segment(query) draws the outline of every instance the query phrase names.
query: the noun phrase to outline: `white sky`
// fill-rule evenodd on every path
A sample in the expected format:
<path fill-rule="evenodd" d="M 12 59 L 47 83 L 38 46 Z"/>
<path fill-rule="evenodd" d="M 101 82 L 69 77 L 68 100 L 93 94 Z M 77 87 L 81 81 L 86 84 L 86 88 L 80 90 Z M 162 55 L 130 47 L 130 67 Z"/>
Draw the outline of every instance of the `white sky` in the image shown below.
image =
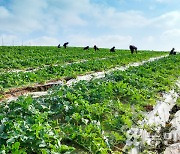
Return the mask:
<path fill-rule="evenodd" d="M 55 45 L 62 44 L 67 41 L 70 42 L 70 46 L 92 46 L 95 44 L 99 47 L 106 47 L 110 48 L 114 46 L 121 49 L 127 49 L 130 44 L 136 45 L 138 49 L 155 50 L 171 50 L 173 46 L 176 50 L 180 50 L 180 1 L 176 0 L 0 0 L 0 44 L 9 45 Z"/>

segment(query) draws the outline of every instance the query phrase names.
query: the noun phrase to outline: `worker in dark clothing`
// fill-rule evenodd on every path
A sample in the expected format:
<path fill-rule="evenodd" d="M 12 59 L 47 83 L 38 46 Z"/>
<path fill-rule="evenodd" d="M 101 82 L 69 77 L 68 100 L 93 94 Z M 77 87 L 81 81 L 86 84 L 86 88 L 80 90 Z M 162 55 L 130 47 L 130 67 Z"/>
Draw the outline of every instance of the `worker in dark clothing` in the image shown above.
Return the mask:
<path fill-rule="evenodd" d="M 173 49 L 171 50 L 169 55 L 176 55 L 176 54 L 175 50 L 174 52 L 175 48 L 171 48 Z"/>
<path fill-rule="evenodd" d="M 95 45 L 94 44 L 94 49 L 95 51 L 100 49 Z"/>
<path fill-rule="evenodd" d="M 83 50 L 88 50 L 89 48 L 89 46 L 86 46 L 86 48 L 85 46 Z"/>
<path fill-rule="evenodd" d="M 111 52 L 115 52 L 115 46 L 111 48 L 110 51 Z"/>
<path fill-rule="evenodd" d="M 133 46 L 135 45 L 130 45 L 129 48 L 131 50 L 131 54 L 133 54 L 135 51 L 137 54 L 137 47 Z"/>
<path fill-rule="evenodd" d="M 69 43 L 70 42 L 66 42 L 66 44 L 65 42 L 63 46 L 65 47 L 63 48 L 67 48 L 67 46 Z"/>
<path fill-rule="evenodd" d="M 61 47 L 60 44 L 56 47 L 60 48 Z"/>

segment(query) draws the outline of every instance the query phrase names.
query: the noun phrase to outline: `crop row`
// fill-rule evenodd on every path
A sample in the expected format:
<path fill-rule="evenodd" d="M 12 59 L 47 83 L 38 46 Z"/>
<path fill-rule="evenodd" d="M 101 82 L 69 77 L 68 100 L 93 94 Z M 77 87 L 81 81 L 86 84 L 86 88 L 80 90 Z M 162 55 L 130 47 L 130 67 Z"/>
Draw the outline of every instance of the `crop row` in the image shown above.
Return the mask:
<path fill-rule="evenodd" d="M 117 66 L 121 66 L 129 64 L 129 63 L 134 62 L 146 60 L 150 58 L 150 57 L 154 57 L 159 56 L 165 54 L 163 53 L 157 52 L 153 52 L 145 53 L 147 52 L 143 52 L 136 55 L 127 54 L 129 55 L 122 54 L 116 57 L 112 57 L 107 59 L 98 59 L 94 60 L 94 59 L 84 62 L 79 63 L 75 63 L 70 65 L 60 66 L 62 65 L 54 66 L 49 66 L 42 68 L 42 69 L 31 72 L 11 72 L 0 74 L 0 88 L 3 92 L 5 88 L 6 89 L 14 87 L 18 87 L 26 85 L 33 83 L 43 83 L 49 80 L 54 80 L 61 79 L 64 77 L 73 78 L 79 75 L 94 71 L 100 71 L 112 68 Z"/>
<path fill-rule="evenodd" d="M 61 64 L 69 62 L 73 62 L 78 61 L 84 59 L 89 60 L 87 59 L 98 58 L 102 58 L 110 56 L 117 56 L 120 54 L 129 54 L 129 52 L 127 51 L 119 50 L 115 53 L 110 53 L 108 49 L 101 49 L 100 51 L 96 52 L 95 53 L 93 49 L 91 49 L 87 51 L 83 51 L 82 48 L 78 48 L 72 47 L 66 49 L 62 48 L 59 49 L 55 47 L 1 47 L 0 54 L 0 66 L 1 70 L 6 69 L 11 69 L 15 68 L 17 69 L 21 69 L 30 68 L 28 67 L 34 68 L 46 65 L 57 64 Z"/>
<path fill-rule="evenodd" d="M 49 95 L 38 99 L 26 98 L 22 97 L 13 102 L 1 104 L 0 111 L 0 146 L 1 152 L 8 153 L 63 153 L 73 151 L 77 153 L 81 151 L 95 153 L 109 153 L 118 149 L 121 149 L 125 143 L 126 137 L 126 131 L 131 128 L 132 125 L 143 118 L 142 112 L 148 111 L 150 106 L 155 104 L 156 100 L 160 97 L 162 92 L 166 92 L 174 88 L 175 82 L 180 75 L 180 55 L 175 56 L 171 56 L 137 67 L 132 67 L 125 71 L 116 71 L 105 77 L 105 78 L 93 80 L 89 82 L 83 81 L 69 87 L 67 86 L 60 86 L 53 89 Z"/>

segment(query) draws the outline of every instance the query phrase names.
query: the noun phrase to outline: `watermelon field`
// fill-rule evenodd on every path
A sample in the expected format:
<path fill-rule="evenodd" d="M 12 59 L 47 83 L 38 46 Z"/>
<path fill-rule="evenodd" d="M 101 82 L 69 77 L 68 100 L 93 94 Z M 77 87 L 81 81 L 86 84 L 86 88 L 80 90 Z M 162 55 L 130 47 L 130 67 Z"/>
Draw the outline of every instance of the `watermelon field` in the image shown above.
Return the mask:
<path fill-rule="evenodd" d="M 177 99 L 174 105 L 177 108 L 172 108 L 170 116 L 172 120 L 174 115 L 180 109 L 179 97 L 180 93 L 180 88 L 177 84 L 180 79 L 180 54 L 169 56 L 169 52 L 147 51 L 140 51 L 136 54 L 131 54 L 129 50 L 118 50 L 114 53 L 109 52 L 109 49 L 101 49 L 95 52 L 91 47 L 89 50 L 84 51 L 82 47 L 68 47 L 67 49 L 54 47 L 18 46 L 1 46 L 0 49 L 0 143 L 0 153 L 26 154 L 53 154 L 62 153 L 67 154 L 71 153 L 90 154 L 128 153 L 136 145 L 127 146 L 128 132 L 131 128 L 136 127 L 140 128 L 139 121 L 143 121 L 146 115 L 152 111 L 160 100 L 163 101 L 163 95 L 172 91 L 177 94 Z M 77 77 L 95 73 L 104 72 L 105 76 L 88 80 L 81 80 L 70 85 L 66 84 L 69 81 L 78 79 Z M 165 151 L 166 147 L 164 144 L 158 144 L 154 149 L 144 145 L 140 150 L 143 153 L 157 153 Z M 43 92 L 47 91 L 47 94 L 39 97 L 34 97 L 27 93 L 34 92 Z M 170 131 L 170 119 L 161 129 L 166 129 L 166 132 Z M 53 84 L 44 88 L 44 85 L 60 81 L 64 84 Z M 150 131 L 150 126 L 146 125 L 143 129 Z M 12 101 L 8 101 L 13 96 L 18 97 Z M 117 68 L 131 66 L 123 70 Z M 33 88 L 38 86 L 41 88 Z M 154 58 L 154 60 L 149 59 Z"/>

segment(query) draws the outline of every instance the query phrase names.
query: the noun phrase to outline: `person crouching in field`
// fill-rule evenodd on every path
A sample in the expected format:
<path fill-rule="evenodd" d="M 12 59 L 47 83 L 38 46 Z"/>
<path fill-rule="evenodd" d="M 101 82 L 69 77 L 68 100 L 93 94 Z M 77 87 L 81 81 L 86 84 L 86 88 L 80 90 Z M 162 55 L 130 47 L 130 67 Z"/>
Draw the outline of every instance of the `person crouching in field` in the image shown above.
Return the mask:
<path fill-rule="evenodd" d="M 86 48 L 85 46 L 83 50 L 88 50 L 89 48 L 89 46 L 86 46 Z"/>
<path fill-rule="evenodd" d="M 115 46 L 111 48 L 110 51 L 111 52 L 115 52 Z"/>
<path fill-rule="evenodd" d="M 65 42 L 67 43 L 63 43 L 65 44 L 63 45 L 66 50 L 68 43 L 69 45 L 69 42 Z"/>
<path fill-rule="evenodd" d="M 61 47 L 60 44 L 56 47 L 60 48 Z"/>
<path fill-rule="evenodd" d="M 174 50 L 176 49 L 174 48 L 173 47 L 169 54 L 170 55 L 176 55 L 176 52 Z"/>
<path fill-rule="evenodd" d="M 100 49 L 95 45 L 94 44 L 94 49 L 95 51 Z"/>
<path fill-rule="evenodd" d="M 132 55 L 135 51 L 137 55 L 137 47 L 133 46 L 135 45 L 130 45 L 129 48 L 131 52 Z"/>

